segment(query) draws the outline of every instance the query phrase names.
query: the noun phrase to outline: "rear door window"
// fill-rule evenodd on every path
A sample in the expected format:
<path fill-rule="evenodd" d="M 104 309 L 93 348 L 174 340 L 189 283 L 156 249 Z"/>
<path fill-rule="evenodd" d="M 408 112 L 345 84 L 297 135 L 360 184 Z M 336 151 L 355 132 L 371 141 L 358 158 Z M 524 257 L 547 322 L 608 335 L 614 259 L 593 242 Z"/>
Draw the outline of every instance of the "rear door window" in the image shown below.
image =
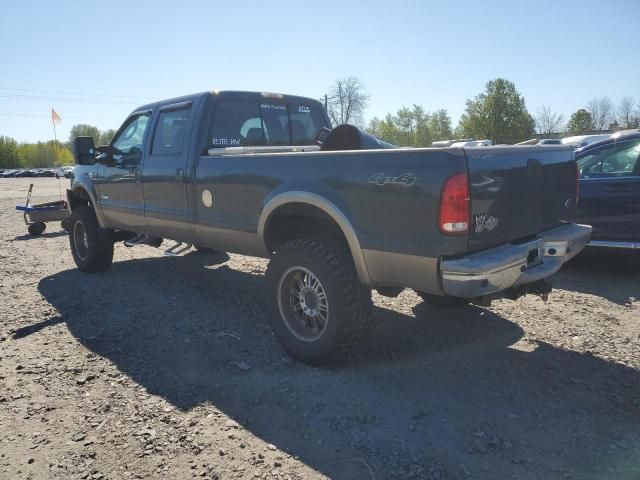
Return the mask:
<path fill-rule="evenodd" d="M 173 155 L 182 153 L 188 120 L 191 111 L 191 107 L 181 109 L 162 111 L 160 113 L 154 135 L 152 146 L 152 154 L 160 155 L 165 154 L 171 154 Z"/>

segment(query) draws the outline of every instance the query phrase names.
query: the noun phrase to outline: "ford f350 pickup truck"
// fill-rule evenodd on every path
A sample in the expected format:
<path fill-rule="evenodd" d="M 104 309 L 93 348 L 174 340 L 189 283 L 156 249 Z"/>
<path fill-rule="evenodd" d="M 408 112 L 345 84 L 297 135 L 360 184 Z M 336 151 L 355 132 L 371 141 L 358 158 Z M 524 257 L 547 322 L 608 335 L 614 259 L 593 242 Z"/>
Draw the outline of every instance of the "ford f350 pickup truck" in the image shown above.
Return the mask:
<path fill-rule="evenodd" d="M 113 260 L 114 242 L 160 246 L 164 238 L 178 242 L 167 253 L 182 252 L 194 245 L 200 250 L 210 249 L 271 258 L 266 274 L 271 326 L 277 338 L 292 357 L 319 364 L 352 350 L 366 330 L 371 308 L 371 289 L 391 297 L 410 287 L 431 303 L 477 302 L 484 305 L 497 296 L 515 298 L 530 292 L 544 296 L 550 291 L 549 277 L 586 245 L 592 228 L 573 223 L 577 194 L 577 171 L 571 147 L 507 146 L 467 148 L 396 148 L 347 124 L 330 129 L 330 122 L 319 101 L 281 94 L 238 92 L 207 92 L 145 105 L 131 113 L 108 146 L 95 147 L 90 137 L 78 137 L 75 142 L 76 165 L 68 194 L 71 251 L 78 269 L 89 272 L 105 271 Z"/>

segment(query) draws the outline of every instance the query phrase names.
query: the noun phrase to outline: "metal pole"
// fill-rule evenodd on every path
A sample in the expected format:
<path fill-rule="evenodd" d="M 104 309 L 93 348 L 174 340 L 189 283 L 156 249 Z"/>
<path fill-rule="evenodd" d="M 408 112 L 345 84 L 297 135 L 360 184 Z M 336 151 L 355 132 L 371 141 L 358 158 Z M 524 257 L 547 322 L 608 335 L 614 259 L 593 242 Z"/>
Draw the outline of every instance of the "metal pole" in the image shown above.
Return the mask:
<path fill-rule="evenodd" d="M 59 161 L 59 157 L 57 141 L 57 137 L 55 123 L 52 113 L 51 121 L 52 120 L 53 129 L 54 133 L 54 145 L 55 159 L 55 163 L 56 165 Z M 52 112 L 54 111 L 52 107 Z"/>
<path fill-rule="evenodd" d="M 60 168 L 59 161 L 59 156 L 57 140 L 57 136 L 54 118 L 53 117 L 53 113 L 54 111 L 52 107 L 52 114 L 51 118 L 53 127 L 54 135 L 54 144 L 55 160 L 54 165 L 59 169 Z M 59 193 L 59 197 L 61 201 L 62 198 L 61 187 L 60 185 L 59 170 L 57 170 L 56 176 L 58 181 Z"/>

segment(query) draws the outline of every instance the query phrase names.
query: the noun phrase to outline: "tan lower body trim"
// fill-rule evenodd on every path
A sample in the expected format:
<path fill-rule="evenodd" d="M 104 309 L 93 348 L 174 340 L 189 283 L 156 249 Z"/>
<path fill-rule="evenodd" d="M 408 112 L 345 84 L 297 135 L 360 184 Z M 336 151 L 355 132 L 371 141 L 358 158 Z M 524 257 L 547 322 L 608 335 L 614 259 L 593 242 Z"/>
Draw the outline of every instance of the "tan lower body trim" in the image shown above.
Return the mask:
<path fill-rule="evenodd" d="M 438 258 L 426 257 L 364 249 L 363 252 L 372 286 L 392 286 L 405 287 L 436 294 L 442 294 L 439 277 Z"/>

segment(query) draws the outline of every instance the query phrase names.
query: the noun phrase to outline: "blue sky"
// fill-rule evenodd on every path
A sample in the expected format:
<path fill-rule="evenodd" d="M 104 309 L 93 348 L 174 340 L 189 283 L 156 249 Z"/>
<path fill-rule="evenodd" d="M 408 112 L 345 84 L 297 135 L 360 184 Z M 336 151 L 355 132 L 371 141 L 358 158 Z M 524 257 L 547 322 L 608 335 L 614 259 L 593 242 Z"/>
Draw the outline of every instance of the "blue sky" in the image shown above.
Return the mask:
<path fill-rule="evenodd" d="M 640 61 L 638 27 L 640 19 L 640 0 L 519 2 L 513 1 L 369 1 L 365 2 L 329 1 L 167 1 L 51 2 L 20 1 L 5 2 L 0 13 L 0 133 L 22 141 L 47 140 L 53 136 L 49 113 L 53 106 L 64 120 L 58 127 L 58 138 L 66 139 L 73 123 L 91 123 L 102 129 L 115 128 L 136 105 L 193 92 L 217 89 L 275 91 L 319 98 L 338 76 L 358 75 L 371 97 L 366 119 L 416 103 L 428 109 L 447 108 L 455 123 L 464 109 L 466 99 L 480 93 L 488 80 L 502 76 L 515 82 L 533 115 L 543 103 L 568 116 L 595 96 L 607 95 L 615 102 L 627 94 L 640 101 Z"/>

